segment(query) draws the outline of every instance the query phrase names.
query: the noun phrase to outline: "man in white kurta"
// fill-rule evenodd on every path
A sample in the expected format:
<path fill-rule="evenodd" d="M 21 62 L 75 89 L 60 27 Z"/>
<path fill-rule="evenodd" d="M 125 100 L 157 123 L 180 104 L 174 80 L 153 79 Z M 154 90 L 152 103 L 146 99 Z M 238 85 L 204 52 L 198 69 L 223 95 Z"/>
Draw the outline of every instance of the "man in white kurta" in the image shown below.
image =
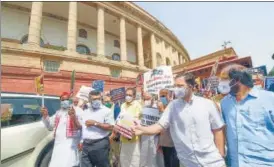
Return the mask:
<path fill-rule="evenodd" d="M 60 98 L 61 100 L 61 109 L 56 112 L 56 114 L 51 117 L 48 116 L 48 113 L 46 109 L 42 109 L 43 118 L 42 121 L 49 131 L 50 130 L 54 130 L 54 134 L 55 138 L 53 151 L 52 154 L 51 161 L 49 165 L 49 167 L 71 167 L 78 166 L 79 164 L 79 156 L 77 152 L 77 146 L 80 141 L 80 131 L 75 128 L 71 129 L 71 131 L 69 131 L 70 126 L 75 122 L 71 122 L 69 112 L 71 106 L 68 100 L 69 98 L 69 94 L 67 93 L 63 93 Z M 82 112 L 82 109 L 78 107 L 73 107 L 76 113 L 81 112 Z"/>

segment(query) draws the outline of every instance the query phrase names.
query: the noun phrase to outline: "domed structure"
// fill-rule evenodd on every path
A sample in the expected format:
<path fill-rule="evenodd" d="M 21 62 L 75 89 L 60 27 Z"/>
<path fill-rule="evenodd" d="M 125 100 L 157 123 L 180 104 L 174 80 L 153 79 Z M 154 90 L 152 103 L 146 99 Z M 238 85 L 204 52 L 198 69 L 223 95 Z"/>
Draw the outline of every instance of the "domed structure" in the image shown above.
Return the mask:
<path fill-rule="evenodd" d="M 187 51 L 174 34 L 155 18 L 145 11 L 133 3 L 129 2 L 1 2 L 1 9 L 2 13 L 1 15 L 2 69 L 2 91 L 23 92 L 34 93 L 34 77 L 39 76 L 43 70 L 45 78 L 45 94 L 59 94 L 63 91 L 68 91 L 70 82 L 70 72 L 76 70 L 76 89 L 78 90 L 81 85 L 90 85 L 93 80 L 105 80 L 105 90 L 121 87 L 135 86 L 135 81 L 138 74 L 163 64 L 174 66 L 190 61 Z"/>

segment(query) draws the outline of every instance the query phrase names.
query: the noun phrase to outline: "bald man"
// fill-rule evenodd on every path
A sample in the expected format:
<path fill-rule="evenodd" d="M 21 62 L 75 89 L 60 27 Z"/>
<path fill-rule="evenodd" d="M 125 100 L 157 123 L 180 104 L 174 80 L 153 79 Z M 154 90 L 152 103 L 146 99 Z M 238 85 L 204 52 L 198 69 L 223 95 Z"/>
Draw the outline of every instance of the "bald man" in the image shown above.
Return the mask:
<path fill-rule="evenodd" d="M 228 94 L 221 100 L 221 110 L 226 124 L 227 154 L 227 165 L 231 167 L 266 167 L 274 166 L 274 97 L 274 93 L 259 89 L 253 86 L 253 81 L 251 76 L 246 71 L 245 67 L 235 64 L 225 67 L 221 72 L 221 78 L 219 87 L 219 91 L 224 94 Z"/>

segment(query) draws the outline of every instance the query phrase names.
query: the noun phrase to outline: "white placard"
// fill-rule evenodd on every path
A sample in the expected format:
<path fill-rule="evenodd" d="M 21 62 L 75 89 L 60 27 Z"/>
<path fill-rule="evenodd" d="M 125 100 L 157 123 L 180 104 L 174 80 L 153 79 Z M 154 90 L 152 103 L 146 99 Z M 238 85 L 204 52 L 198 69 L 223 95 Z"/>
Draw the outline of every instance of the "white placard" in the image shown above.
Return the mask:
<path fill-rule="evenodd" d="M 134 124 L 134 120 L 135 122 L 136 120 L 132 115 L 122 111 L 121 112 L 118 118 L 117 119 L 116 123 L 114 127 L 114 129 L 115 131 L 120 133 L 123 136 L 129 139 L 133 139 L 132 138 L 134 135 L 131 129 L 131 128 Z"/>
<path fill-rule="evenodd" d="M 76 96 L 76 97 L 85 101 L 89 101 L 89 93 L 93 90 L 95 90 L 93 88 L 85 86 L 81 86 L 81 87 Z"/>
<path fill-rule="evenodd" d="M 161 89 L 173 87 L 174 83 L 173 75 L 171 66 L 162 66 L 158 67 L 145 73 L 144 74 L 144 91 L 147 92 L 151 94 L 158 94 L 158 93 Z"/>
<path fill-rule="evenodd" d="M 160 118 L 161 113 L 159 111 L 157 108 L 143 108 L 142 114 L 141 125 L 146 126 L 152 125 L 156 123 L 157 123 Z"/>

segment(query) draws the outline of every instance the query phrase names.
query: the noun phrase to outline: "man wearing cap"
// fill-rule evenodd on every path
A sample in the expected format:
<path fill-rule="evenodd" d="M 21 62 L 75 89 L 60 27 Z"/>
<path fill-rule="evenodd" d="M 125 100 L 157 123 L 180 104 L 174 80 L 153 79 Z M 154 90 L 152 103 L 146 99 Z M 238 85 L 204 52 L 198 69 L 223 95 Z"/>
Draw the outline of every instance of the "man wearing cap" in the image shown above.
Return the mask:
<path fill-rule="evenodd" d="M 83 141 L 81 160 L 81 167 L 110 167 L 109 159 L 109 155 L 110 145 L 108 136 L 113 127 L 114 123 L 113 116 L 110 109 L 102 104 L 102 99 L 101 95 L 99 91 L 94 90 L 90 92 L 89 99 L 90 103 L 89 107 L 82 112 L 78 117 L 77 125 L 82 127 L 82 143 Z"/>
<path fill-rule="evenodd" d="M 274 167 L 274 93 L 256 88 L 253 85 L 252 77 L 246 72 L 246 68 L 240 65 L 235 64 L 225 67 L 221 72 L 221 79 L 219 85 L 219 91 L 224 94 L 229 94 L 223 98 L 221 102 L 221 108 L 225 123 L 226 123 L 227 155 L 228 167 Z"/>
<path fill-rule="evenodd" d="M 82 112 L 81 108 L 77 107 L 72 107 L 69 101 L 70 94 L 64 91 L 60 97 L 61 102 L 61 106 L 60 110 L 58 110 L 54 116 L 50 117 L 46 108 L 41 108 L 41 112 L 43 116 L 42 121 L 48 130 L 54 130 L 54 138 L 55 138 L 53 151 L 49 167 L 71 167 L 79 165 L 79 161 L 77 151 L 77 147 L 80 138 L 80 134 L 77 126 L 75 122 L 77 120 L 75 112 L 78 113 Z"/>

